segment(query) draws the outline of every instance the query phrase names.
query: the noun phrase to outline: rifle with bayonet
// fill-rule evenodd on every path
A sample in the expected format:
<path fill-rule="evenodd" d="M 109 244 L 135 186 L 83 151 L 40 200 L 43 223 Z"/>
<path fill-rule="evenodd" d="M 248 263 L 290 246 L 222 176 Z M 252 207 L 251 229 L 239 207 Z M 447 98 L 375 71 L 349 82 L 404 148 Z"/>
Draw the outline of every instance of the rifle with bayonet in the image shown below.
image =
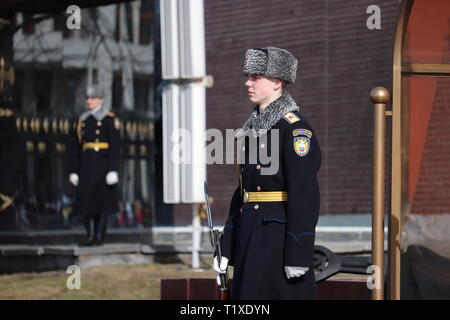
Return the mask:
<path fill-rule="evenodd" d="M 207 182 L 205 180 L 204 184 L 204 188 L 206 207 L 207 211 L 208 225 L 210 232 L 210 238 L 212 246 L 215 248 L 216 256 L 214 257 L 217 261 L 219 268 L 220 268 L 222 257 L 220 245 L 220 232 L 218 229 L 214 229 L 212 214 L 209 201 L 208 192 Z M 229 300 L 230 295 L 229 293 L 227 269 L 224 274 L 219 274 L 219 300 Z"/>

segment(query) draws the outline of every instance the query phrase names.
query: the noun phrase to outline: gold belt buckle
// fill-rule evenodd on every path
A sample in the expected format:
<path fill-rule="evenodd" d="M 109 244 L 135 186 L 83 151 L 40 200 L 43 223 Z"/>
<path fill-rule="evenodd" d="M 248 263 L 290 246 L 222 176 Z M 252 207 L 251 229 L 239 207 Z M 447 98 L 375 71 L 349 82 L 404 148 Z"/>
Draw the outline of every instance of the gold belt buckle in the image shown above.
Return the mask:
<path fill-rule="evenodd" d="M 244 194 L 243 198 L 243 202 L 246 203 L 249 201 L 249 196 L 248 192 L 245 191 Z"/>

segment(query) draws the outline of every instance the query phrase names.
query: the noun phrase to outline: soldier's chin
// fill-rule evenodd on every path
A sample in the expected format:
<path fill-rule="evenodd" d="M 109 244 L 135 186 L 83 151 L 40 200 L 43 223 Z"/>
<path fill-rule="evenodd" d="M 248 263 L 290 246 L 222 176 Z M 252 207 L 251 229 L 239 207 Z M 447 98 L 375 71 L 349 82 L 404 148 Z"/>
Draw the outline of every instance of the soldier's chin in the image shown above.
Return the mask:
<path fill-rule="evenodd" d="M 250 95 L 249 98 L 249 100 L 253 103 L 258 104 L 258 100 L 256 99 L 254 95 Z"/>

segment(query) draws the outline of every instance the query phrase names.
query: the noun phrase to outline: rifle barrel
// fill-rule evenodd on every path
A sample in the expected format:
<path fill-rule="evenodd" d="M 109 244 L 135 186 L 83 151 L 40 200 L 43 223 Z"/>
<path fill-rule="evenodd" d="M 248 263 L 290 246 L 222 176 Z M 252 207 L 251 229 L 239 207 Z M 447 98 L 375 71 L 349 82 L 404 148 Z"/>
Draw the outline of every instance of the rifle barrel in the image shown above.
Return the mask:
<path fill-rule="evenodd" d="M 219 269 L 222 258 L 221 250 L 220 245 L 220 237 L 219 230 L 215 229 L 214 228 L 211 209 L 210 206 L 208 192 L 207 182 L 205 180 L 204 185 L 205 201 L 207 210 L 208 226 L 210 230 L 211 244 L 215 247 L 217 255 L 215 258 L 217 257 Z M 226 272 L 219 276 L 220 283 L 219 287 L 219 296 L 220 300 L 229 300 L 230 296 L 229 293 L 229 289 L 227 288 L 228 282 L 228 277 Z"/>

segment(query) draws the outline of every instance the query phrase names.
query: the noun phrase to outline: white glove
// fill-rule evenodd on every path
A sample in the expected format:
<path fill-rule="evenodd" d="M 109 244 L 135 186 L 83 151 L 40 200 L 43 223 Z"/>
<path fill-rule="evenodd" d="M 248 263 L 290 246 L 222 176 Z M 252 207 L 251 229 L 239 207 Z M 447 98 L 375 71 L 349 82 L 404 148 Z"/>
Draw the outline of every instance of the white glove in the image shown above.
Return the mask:
<path fill-rule="evenodd" d="M 217 261 L 218 259 L 216 255 L 214 258 L 213 268 L 217 273 L 222 274 L 226 273 L 226 271 L 228 264 L 229 259 L 225 257 L 222 256 L 220 264 L 220 268 Z"/>
<path fill-rule="evenodd" d="M 70 181 L 72 185 L 77 186 L 79 181 L 79 177 L 78 174 L 74 173 L 71 173 L 69 176 L 69 181 Z"/>
<path fill-rule="evenodd" d="M 222 258 L 220 264 L 220 268 L 217 261 L 219 261 L 218 260 L 217 256 L 214 257 L 213 268 L 218 274 L 216 278 L 217 284 L 220 285 L 220 274 L 225 274 L 228 264 L 229 259 L 225 257 L 222 256 Z"/>
<path fill-rule="evenodd" d="M 289 266 L 285 266 L 285 272 L 287 276 L 288 279 L 290 279 L 294 277 L 299 277 L 305 274 L 309 269 L 309 267 L 303 267 Z"/>
<path fill-rule="evenodd" d="M 118 173 L 115 171 L 111 171 L 107 173 L 106 178 L 106 182 L 108 185 L 112 185 L 118 183 Z"/>

